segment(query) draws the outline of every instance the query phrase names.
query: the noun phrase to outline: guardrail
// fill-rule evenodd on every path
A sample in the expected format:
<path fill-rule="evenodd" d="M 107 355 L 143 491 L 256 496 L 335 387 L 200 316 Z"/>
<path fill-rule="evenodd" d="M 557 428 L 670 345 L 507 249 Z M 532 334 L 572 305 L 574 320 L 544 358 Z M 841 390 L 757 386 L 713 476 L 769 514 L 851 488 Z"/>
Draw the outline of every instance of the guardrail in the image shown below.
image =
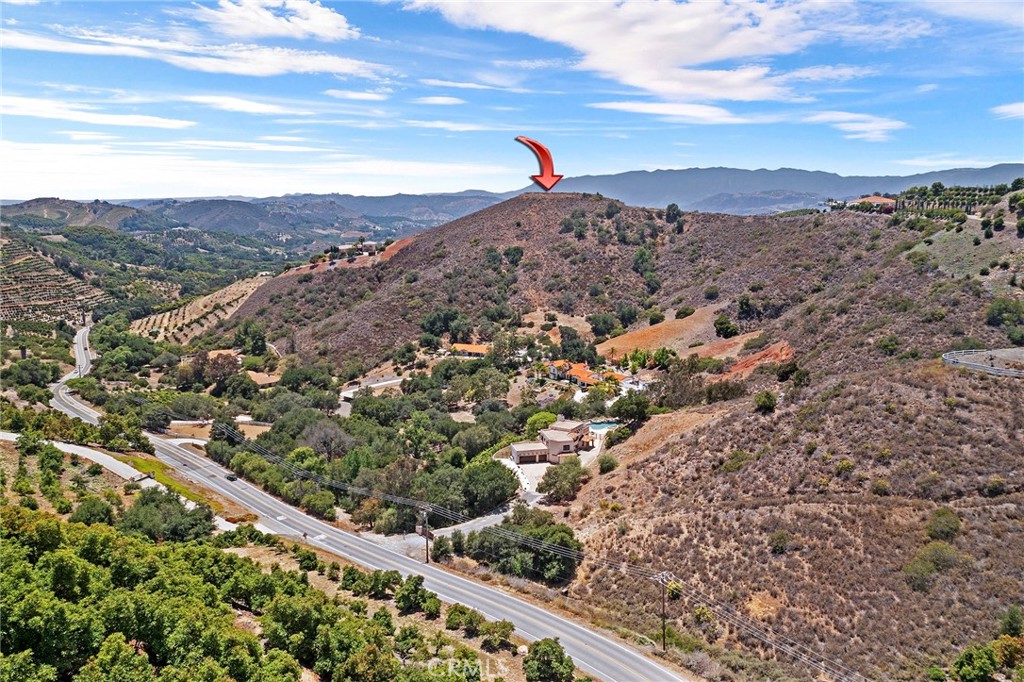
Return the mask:
<path fill-rule="evenodd" d="M 977 350 L 967 350 L 947 352 L 942 355 L 942 361 L 951 366 L 964 367 L 971 370 L 984 372 L 996 376 L 1007 376 L 1011 377 L 1024 378 L 1024 370 L 1017 370 L 1008 368 L 992 367 L 985 364 L 962 359 L 964 356 L 973 355 L 983 355 L 991 351 L 979 349 Z"/>

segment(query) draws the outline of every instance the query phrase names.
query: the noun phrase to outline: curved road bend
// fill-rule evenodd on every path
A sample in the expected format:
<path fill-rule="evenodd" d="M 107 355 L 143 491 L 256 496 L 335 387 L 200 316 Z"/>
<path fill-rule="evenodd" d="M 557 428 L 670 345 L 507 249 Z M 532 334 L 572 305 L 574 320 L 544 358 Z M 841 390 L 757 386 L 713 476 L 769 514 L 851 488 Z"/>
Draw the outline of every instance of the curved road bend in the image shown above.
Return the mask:
<path fill-rule="evenodd" d="M 667 668 L 628 645 L 592 630 L 501 590 L 484 585 L 410 558 L 309 516 L 243 480 L 229 481 L 224 477 L 230 471 L 202 456 L 153 433 L 147 433 L 155 448 L 157 458 L 176 469 L 182 477 L 207 487 L 259 515 L 261 526 L 276 534 L 295 536 L 306 533 L 308 542 L 371 569 L 396 570 L 404 575 L 419 574 L 425 578 L 425 587 L 437 593 L 444 602 L 463 604 L 479 611 L 491 620 L 505 619 L 514 623 L 518 634 L 530 641 L 556 636 L 580 669 L 607 682 L 692 682 L 689 678 Z M 54 396 L 51 405 L 56 409 L 94 424 L 98 421 L 98 413 L 80 402 L 69 393 L 65 384 L 68 379 L 86 375 L 91 366 L 87 344 L 88 328 L 76 334 L 75 349 L 78 368 L 52 387 Z"/>

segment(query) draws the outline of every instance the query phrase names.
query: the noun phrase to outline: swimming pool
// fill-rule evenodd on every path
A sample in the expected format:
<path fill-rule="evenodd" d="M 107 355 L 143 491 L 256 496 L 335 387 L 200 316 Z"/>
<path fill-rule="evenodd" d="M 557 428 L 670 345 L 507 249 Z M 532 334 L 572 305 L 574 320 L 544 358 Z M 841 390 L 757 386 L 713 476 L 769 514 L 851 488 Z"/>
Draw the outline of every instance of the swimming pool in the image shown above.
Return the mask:
<path fill-rule="evenodd" d="M 598 422 L 591 422 L 590 427 L 591 431 L 600 433 L 617 428 L 620 424 L 616 421 L 602 421 Z"/>

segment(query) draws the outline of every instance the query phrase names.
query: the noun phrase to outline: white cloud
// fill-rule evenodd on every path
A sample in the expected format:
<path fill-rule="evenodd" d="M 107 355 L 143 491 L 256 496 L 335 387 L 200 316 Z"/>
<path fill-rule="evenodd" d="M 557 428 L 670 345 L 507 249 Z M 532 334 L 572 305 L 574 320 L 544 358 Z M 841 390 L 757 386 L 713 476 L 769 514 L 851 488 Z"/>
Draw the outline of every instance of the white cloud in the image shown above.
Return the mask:
<path fill-rule="evenodd" d="M 260 140 L 270 142 L 305 142 L 309 141 L 308 138 L 297 136 L 285 136 L 270 135 L 266 136 L 261 136 L 257 138 Z"/>
<path fill-rule="evenodd" d="M 183 150 L 194 151 L 207 151 L 211 150 L 222 151 L 269 152 L 283 152 L 296 153 L 319 152 L 328 151 L 322 148 L 290 144 L 275 144 L 264 142 L 257 142 L 230 140 L 184 139 L 180 140 L 139 142 L 124 143 L 118 147 L 144 147 L 154 149 Z"/>
<path fill-rule="evenodd" d="M 327 193 L 341 191 L 359 194 L 389 194 L 398 190 L 420 193 L 464 190 L 465 178 L 474 178 L 474 184 L 485 189 L 501 190 L 521 183 L 522 169 L 490 164 L 458 161 L 428 162 L 389 158 L 354 158 L 332 159 L 327 156 L 300 161 L 252 158 L 247 154 L 241 158 L 204 158 L 180 149 L 154 150 L 143 148 L 122 148 L 100 143 L 84 144 L 18 143 L 0 140 L 0 155 L 6 162 L 0 166 L 0 183 L 7 197 L 62 196 L 84 199 L 169 196 L 205 196 L 230 194 L 268 196 L 291 192 Z"/>
<path fill-rule="evenodd" d="M 826 111 L 804 118 L 803 122 L 828 124 L 845 133 L 844 138 L 876 142 L 880 142 L 889 140 L 893 131 L 904 129 L 908 127 L 905 122 L 893 119 L 867 114 L 838 111 Z"/>
<path fill-rule="evenodd" d="M 666 120 L 677 122 L 700 124 L 736 124 L 761 122 L 761 119 L 746 118 L 736 115 L 724 108 L 710 105 L 683 103 L 661 102 L 601 102 L 587 105 L 593 108 L 621 111 L 659 116 Z"/>
<path fill-rule="evenodd" d="M 436 105 L 457 105 L 464 104 L 467 102 L 460 98 L 444 96 L 429 96 L 427 97 L 421 97 L 413 100 L 413 102 L 417 104 Z"/>
<path fill-rule="evenodd" d="M 946 168 L 989 167 L 1003 163 L 1020 163 L 1022 159 L 1000 159 L 971 157 L 952 153 L 943 153 L 898 160 L 893 162 L 902 165 L 924 168 Z"/>
<path fill-rule="evenodd" d="M 448 121 L 440 120 L 427 121 L 415 120 L 405 120 L 401 122 L 408 126 L 431 129 L 437 129 L 455 132 L 467 132 L 486 131 L 512 129 L 511 127 L 503 126 L 496 127 L 491 125 Z"/>
<path fill-rule="evenodd" d="M 327 41 L 333 41 L 354 38 L 359 35 L 359 30 L 350 25 L 345 17 L 313 0 L 220 0 L 216 8 L 198 6 L 190 13 L 192 17 L 211 26 L 215 30 L 228 36 L 246 38 L 271 37 L 285 37 L 299 39 L 312 38 Z"/>
<path fill-rule="evenodd" d="M 307 115 L 311 113 L 307 111 L 299 111 L 278 105 L 231 96 L 215 95 L 192 95 L 178 98 L 183 101 L 201 104 L 223 111 L 240 113 L 274 115 Z"/>
<path fill-rule="evenodd" d="M 999 119 L 1013 119 L 1024 118 L 1024 102 L 1016 102 L 994 107 L 989 110 Z"/>
<path fill-rule="evenodd" d="M 158 60 L 185 69 L 204 72 L 251 76 L 273 76 L 294 73 L 320 73 L 375 78 L 389 70 L 380 65 L 327 53 L 249 44 L 199 45 L 186 42 L 131 36 L 122 36 L 100 31 L 68 31 L 68 35 L 56 38 L 15 30 L 9 30 L 4 32 L 4 48 L 99 56 L 119 56 Z"/>
<path fill-rule="evenodd" d="M 40 4 L 41 0 L 0 0 L 0 4 L 21 5 L 35 5 Z"/>
<path fill-rule="evenodd" d="M 489 90 L 498 90 L 498 87 L 472 82 L 465 82 L 444 80 L 429 78 L 419 80 L 421 84 L 430 86 L 460 89 Z"/>
<path fill-rule="evenodd" d="M 98 112 L 95 107 L 82 104 L 53 100 L 5 95 L 0 101 L 0 110 L 4 116 L 19 116 L 61 120 L 98 125 L 103 125 L 173 129 L 181 129 L 195 125 L 194 121 L 183 120 L 136 114 L 114 114 Z"/>
<path fill-rule="evenodd" d="M 494 66 L 501 68 L 511 68 L 527 70 L 534 70 L 563 69 L 572 64 L 568 60 L 560 59 L 531 59 L 509 60 L 497 60 L 493 62 Z"/>
<path fill-rule="evenodd" d="M 934 83 L 925 83 L 915 87 L 914 92 L 918 94 L 923 94 L 937 90 L 939 86 Z"/>
<path fill-rule="evenodd" d="M 104 133 L 89 131 L 57 131 L 59 134 L 67 136 L 70 140 L 77 141 L 110 141 L 120 139 L 119 136 Z"/>
<path fill-rule="evenodd" d="M 874 75 L 878 70 L 872 67 L 833 65 L 823 65 L 798 69 L 779 76 L 778 80 L 785 82 L 796 81 L 802 81 L 815 82 L 819 81 L 842 82 Z"/>
<path fill-rule="evenodd" d="M 581 55 L 577 67 L 668 100 L 725 100 L 746 101 L 794 99 L 795 95 L 767 66 L 741 63 L 797 52 L 817 41 L 848 39 L 851 25 L 861 24 L 857 4 L 851 0 L 822 3 L 811 0 L 784 2 L 757 2 L 750 0 L 687 2 L 569 2 L 493 3 L 449 2 L 445 0 L 406 0 L 406 8 L 435 10 L 455 26 L 520 33 L 570 47 Z M 875 11 L 864 39 L 875 40 L 880 33 L 884 40 L 901 39 L 927 31 L 923 21 L 885 13 L 885 30 L 878 28 L 880 11 Z M 731 69 L 717 66 L 730 60 L 741 64 Z"/>
<path fill-rule="evenodd" d="M 384 101 L 388 99 L 388 94 L 381 92 L 348 91 L 335 89 L 329 89 L 324 91 L 325 95 L 339 99 L 362 101 Z"/>
<path fill-rule="evenodd" d="M 918 0 L 917 5 L 933 12 L 951 17 L 1006 24 L 1017 26 L 1024 25 L 1024 5 L 1018 0 L 959 0 Z"/>

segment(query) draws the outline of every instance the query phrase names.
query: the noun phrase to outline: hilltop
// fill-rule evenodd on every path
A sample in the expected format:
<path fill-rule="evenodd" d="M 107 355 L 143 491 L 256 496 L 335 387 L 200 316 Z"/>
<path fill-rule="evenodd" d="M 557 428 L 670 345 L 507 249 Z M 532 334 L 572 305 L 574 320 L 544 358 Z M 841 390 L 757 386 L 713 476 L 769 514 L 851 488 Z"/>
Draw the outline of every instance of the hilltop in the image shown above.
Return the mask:
<path fill-rule="evenodd" d="M 490 315 L 495 322 L 535 308 L 555 308 L 582 316 L 646 294 L 645 279 L 631 268 L 636 247 L 621 243 L 616 236 L 616 222 L 627 241 L 638 243 L 648 221 L 657 230 L 654 211 L 629 207 L 592 195 L 528 193 L 419 234 L 387 262 L 368 270 L 333 270 L 314 274 L 308 283 L 300 284 L 290 277 L 278 278 L 260 288 L 235 315 L 235 319 L 254 316 L 266 321 L 271 339 L 288 334 L 286 347 L 341 363 L 356 359 L 369 367 L 379 363 L 394 346 L 417 337 L 422 318 L 435 309 L 450 306 L 474 315 Z M 502 271 L 501 264 L 508 262 L 507 249 L 515 251 L 513 272 Z M 574 235 L 577 227 L 590 238 L 580 239 Z"/>
<path fill-rule="evenodd" d="M 1024 382 L 949 369 L 937 358 L 953 348 L 1010 346 L 1009 330 L 991 324 L 995 300 L 1024 301 L 1024 239 L 1003 220 L 1015 221 L 1005 198 L 960 223 L 850 211 L 777 218 L 667 212 L 633 207 L 595 195 L 556 193 L 522 195 L 419 235 L 389 261 L 363 270 L 338 270 L 274 280 L 260 288 L 231 319 L 263 319 L 282 350 L 343 365 L 373 365 L 420 335 L 426 315 L 451 307 L 467 317 L 469 329 L 484 339 L 509 326 L 534 334 L 527 320 L 543 313 L 574 321 L 591 340 L 585 316 L 635 311 L 627 339 L 679 337 L 674 348 L 724 360 L 722 372 L 741 359 L 733 379 L 746 377 L 743 395 L 702 407 L 692 396 L 692 377 L 673 369 L 654 389 L 655 403 L 678 411 L 656 416 L 633 437 L 608 451 L 622 465 L 609 474 L 593 476 L 564 512 L 592 558 L 625 560 L 689 577 L 689 584 L 777 631 L 877 679 L 917 680 L 926 666 L 945 663 L 969 642 L 988 637 L 999 612 L 1024 598 L 1018 576 L 1024 565 L 1016 549 L 1024 540 L 1022 454 Z M 658 588 L 585 563 L 568 589 L 570 596 L 640 632 L 655 633 Z M 712 650 L 756 643 L 723 622 L 705 621 L 682 602 L 672 607 L 671 624 L 687 647 Z M 735 326 L 731 339 L 715 341 L 716 314 Z M 771 409 L 758 409 L 752 396 L 767 392 L 773 397 Z M 935 525 L 951 514 L 958 520 L 954 531 Z M 763 348 L 770 363 L 750 362 Z"/>

